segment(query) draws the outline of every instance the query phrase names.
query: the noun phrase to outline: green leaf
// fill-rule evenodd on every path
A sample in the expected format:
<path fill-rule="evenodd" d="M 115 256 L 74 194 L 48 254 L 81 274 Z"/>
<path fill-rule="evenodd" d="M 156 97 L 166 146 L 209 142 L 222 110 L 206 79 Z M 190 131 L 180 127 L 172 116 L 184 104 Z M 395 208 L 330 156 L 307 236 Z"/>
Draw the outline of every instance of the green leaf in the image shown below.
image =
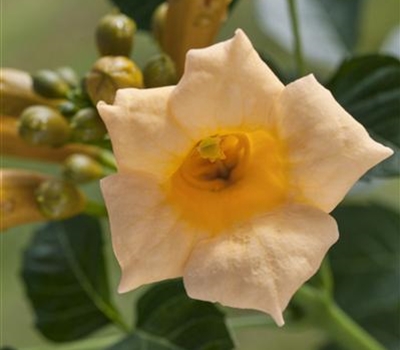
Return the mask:
<path fill-rule="evenodd" d="M 400 218 L 398 213 L 392 210 L 378 206 L 342 206 L 335 210 L 334 215 L 338 222 L 341 234 L 340 240 L 332 249 L 330 253 L 330 260 L 333 272 L 335 284 L 334 295 L 339 305 L 377 339 L 389 349 L 397 349 L 400 339 L 398 331 L 400 327 L 400 321 L 399 282 L 400 267 L 399 260 L 400 253 L 399 236 Z"/>
<path fill-rule="evenodd" d="M 49 223 L 36 231 L 30 244 L 24 254 L 22 274 L 27 294 L 34 310 L 36 327 L 45 337 L 54 341 L 71 341 L 83 337 L 109 323 L 113 310 L 110 300 L 108 285 L 103 254 L 103 244 L 100 224 L 95 218 L 82 215 L 63 221 Z"/>
<path fill-rule="evenodd" d="M 327 85 L 341 105 L 367 129 L 373 138 L 395 150 L 395 154 L 368 173 L 366 178 L 396 176 L 400 174 L 400 87 L 400 61 L 393 57 L 373 55 L 350 59 L 344 62 Z"/>
<path fill-rule="evenodd" d="M 176 346 L 169 342 L 164 340 L 165 339 L 149 336 L 145 333 L 141 333 L 140 331 L 136 331 L 135 333 L 116 344 L 107 350 L 130 350 L 135 349 L 142 350 L 183 350 L 183 348 Z"/>
<path fill-rule="evenodd" d="M 111 0 L 112 3 L 119 8 L 121 12 L 134 19 L 139 29 L 146 30 L 151 30 L 151 21 L 152 15 L 157 6 L 166 1 L 164 0 Z M 230 6 L 233 7 L 238 0 L 233 0 Z"/>
<path fill-rule="evenodd" d="M 149 289 L 139 300 L 137 304 L 137 321 L 135 333 L 109 349 L 110 350 L 140 349 L 157 350 L 226 350 L 234 348 L 224 321 L 224 315 L 213 304 L 191 299 L 187 295 L 180 279 L 160 283 Z"/>
<path fill-rule="evenodd" d="M 318 3 L 325 9 L 326 13 L 330 19 L 332 24 L 341 40 L 345 45 L 349 51 L 353 50 L 357 43 L 359 34 L 359 26 L 360 22 L 362 5 L 364 4 L 364 0 L 318 0 Z"/>
<path fill-rule="evenodd" d="M 363 5 L 367 2 L 363 0 L 302 0 L 297 7 L 297 12 L 305 59 L 313 63 L 323 64 L 323 66 L 334 66 L 345 57 L 352 53 L 358 41 L 362 16 Z M 293 49 L 293 45 L 294 35 L 292 31 L 290 15 L 288 10 L 286 1 L 273 1 L 259 0 L 254 2 L 260 23 L 260 28 L 268 38 L 273 40 L 279 47 L 290 53 Z"/>

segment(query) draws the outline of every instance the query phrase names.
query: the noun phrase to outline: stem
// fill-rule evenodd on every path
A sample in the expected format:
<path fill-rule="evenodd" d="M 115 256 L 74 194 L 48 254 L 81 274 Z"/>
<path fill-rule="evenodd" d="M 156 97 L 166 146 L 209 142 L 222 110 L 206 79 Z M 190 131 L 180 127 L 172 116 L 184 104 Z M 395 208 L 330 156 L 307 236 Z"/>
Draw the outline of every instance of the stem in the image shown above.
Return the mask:
<path fill-rule="evenodd" d="M 112 336 L 96 338 L 79 341 L 75 341 L 71 343 L 64 345 L 57 345 L 57 350 L 93 350 L 104 349 L 114 344 L 121 339 L 121 335 L 112 335 Z M 54 350 L 55 348 L 53 344 L 48 346 L 43 346 L 35 347 L 23 348 L 23 350 Z"/>
<path fill-rule="evenodd" d="M 296 0 L 287 0 L 292 28 L 292 32 L 294 37 L 294 48 L 297 67 L 298 76 L 302 76 L 306 74 L 302 45 L 302 42 L 300 32 L 299 24 L 297 7 Z"/>
<path fill-rule="evenodd" d="M 239 316 L 228 318 L 227 318 L 226 322 L 230 328 L 239 329 L 243 328 L 258 327 L 262 326 L 263 327 L 268 326 L 276 324 L 275 323 L 272 319 L 264 315 L 248 315 L 244 316 Z"/>
<path fill-rule="evenodd" d="M 386 349 L 372 337 L 343 311 L 335 303 L 331 298 L 327 296 L 327 293 L 306 285 L 304 285 L 295 296 L 295 301 L 301 305 L 307 313 L 313 323 L 327 332 L 332 337 L 334 341 L 343 346 L 344 349 L 355 350 L 384 350 Z"/>
<path fill-rule="evenodd" d="M 321 277 L 323 288 L 327 294 L 330 298 L 333 294 L 334 282 L 329 260 L 328 256 L 326 256 L 323 261 L 320 268 L 319 273 Z"/>
<path fill-rule="evenodd" d="M 87 201 L 85 210 L 84 211 L 86 214 L 98 217 L 103 217 L 108 215 L 106 208 L 103 204 L 95 203 L 97 202 Z"/>
<path fill-rule="evenodd" d="M 101 149 L 99 149 L 95 156 L 97 160 L 98 161 L 105 166 L 113 170 L 117 170 L 117 166 L 115 158 L 112 152 L 107 150 Z"/>

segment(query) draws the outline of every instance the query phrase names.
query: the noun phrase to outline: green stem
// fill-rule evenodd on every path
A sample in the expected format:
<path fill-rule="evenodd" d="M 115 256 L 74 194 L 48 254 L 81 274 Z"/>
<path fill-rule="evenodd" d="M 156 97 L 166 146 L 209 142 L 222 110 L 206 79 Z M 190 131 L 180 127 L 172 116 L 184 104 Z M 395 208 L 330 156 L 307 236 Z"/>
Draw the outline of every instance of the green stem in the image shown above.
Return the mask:
<path fill-rule="evenodd" d="M 57 345 L 57 350 L 93 350 L 104 349 L 116 343 L 121 339 L 121 335 L 112 335 L 112 336 L 89 339 L 80 341 L 76 341 L 65 345 Z M 23 348 L 23 350 L 55 350 L 54 344 L 49 346 L 43 346 L 35 347 Z"/>
<path fill-rule="evenodd" d="M 385 348 L 380 344 L 355 322 L 342 310 L 337 306 L 333 300 L 329 297 L 325 291 L 321 291 L 315 288 L 305 285 L 298 292 L 295 296 L 294 300 L 304 308 L 313 323 L 327 332 L 338 344 L 342 345 L 344 349 L 355 350 L 385 350 Z"/>
<path fill-rule="evenodd" d="M 69 241 L 64 237 L 60 235 L 60 241 L 64 249 L 66 256 L 73 271 L 75 276 L 80 284 L 97 308 L 112 321 L 112 323 L 125 333 L 131 333 L 131 329 L 122 317 L 120 313 L 117 309 L 115 305 L 106 297 L 99 292 L 92 284 L 86 275 L 85 271 L 81 267 L 75 258 Z"/>
<path fill-rule="evenodd" d="M 86 207 L 84 211 L 86 214 L 98 217 L 104 217 L 108 215 L 106 208 L 103 204 L 96 203 L 96 202 L 89 201 L 86 203 Z"/>
<path fill-rule="evenodd" d="M 302 45 L 302 42 L 300 32 L 299 24 L 297 7 L 296 0 L 287 0 L 291 22 L 292 27 L 292 31 L 294 38 L 294 48 L 298 74 L 300 77 L 306 74 Z"/>
<path fill-rule="evenodd" d="M 231 317 L 227 318 L 227 323 L 230 328 L 239 329 L 243 328 L 256 327 L 262 326 L 263 327 L 268 326 L 276 324 L 275 323 L 272 319 L 264 315 L 260 315 L 256 314 L 258 315 L 251 315 L 241 316 Z"/>
<path fill-rule="evenodd" d="M 96 155 L 96 157 L 97 161 L 98 161 L 105 166 L 113 170 L 117 170 L 117 166 L 115 158 L 112 152 L 104 149 L 99 149 L 99 150 Z"/>
<path fill-rule="evenodd" d="M 333 294 L 334 282 L 329 260 L 328 256 L 326 256 L 323 261 L 320 268 L 319 273 L 321 277 L 323 288 L 327 294 L 331 297 Z"/>

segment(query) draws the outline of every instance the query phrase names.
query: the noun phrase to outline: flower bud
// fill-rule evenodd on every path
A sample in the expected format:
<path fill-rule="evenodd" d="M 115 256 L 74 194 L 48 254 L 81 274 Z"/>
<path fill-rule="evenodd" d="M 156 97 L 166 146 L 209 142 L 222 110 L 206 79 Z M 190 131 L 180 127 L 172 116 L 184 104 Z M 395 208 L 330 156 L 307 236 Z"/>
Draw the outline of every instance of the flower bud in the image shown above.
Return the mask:
<path fill-rule="evenodd" d="M 110 14 L 103 17 L 98 24 L 96 31 L 96 41 L 98 50 L 101 56 L 125 56 L 129 57 L 132 49 L 134 35 L 136 31 L 136 24 L 132 19 L 123 14 Z"/>
<path fill-rule="evenodd" d="M 120 56 L 107 56 L 99 59 L 95 64 L 85 79 L 85 86 L 88 93 L 93 104 L 97 104 L 98 101 L 104 101 L 108 103 L 113 103 L 116 91 L 121 88 L 126 88 L 130 87 L 141 88 L 143 87 L 143 77 L 141 72 L 134 62 L 126 57 Z"/>
<path fill-rule="evenodd" d="M 165 30 L 166 17 L 168 9 L 168 3 L 164 2 L 159 5 L 158 5 L 153 14 L 151 24 L 152 32 L 154 37 L 157 41 L 157 42 L 161 44 L 163 40 L 163 34 Z"/>
<path fill-rule="evenodd" d="M 24 170 L 10 169 L 1 169 L 0 172 L 1 185 L 0 190 L 0 230 L 4 230 L 14 226 L 43 220 L 45 219 L 37 206 L 34 194 L 35 189 L 45 180 L 49 177 L 39 173 Z"/>
<path fill-rule="evenodd" d="M 64 66 L 66 67 L 60 67 L 55 70 L 55 72 L 62 80 L 68 84 L 70 88 L 78 87 L 79 83 L 79 78 L 74 70 L 70 67 Z"/>
<path fill-rule="evenodd" d="M 102 165 L 92 158 L 83 154 L 73 154 L 66 159 L 64 163 L 63 170 L 63 174 L 65 178 L 75 183 L 83 183 L 98 179 L 105 175 Z"/>
<path fill-rule="evenodd" d="M 4 115 L 16 117 L 20 115 L 24 109 L 32 105 L 49 105 L 56 106 L 61 100 L 47 99 L 35 93 L 32 88 L 32 77 L 26 72 L 9 68 L 0 68 L 0 94 L 1 98 L 0 109 L 0 115 L 4 116 Z"/>
<path fill-rule="evenodd" d="M 78 106 L 74 103 L 70 101 L 64 101 L 66 102 L 62 102 L 58 107 L 58 109 L 63 116 L 69 117 L 73 116 L 78 110 Z"/>
<path fill-rule="evenodd" d="M 76 106 L 78 110 L 84 108 L 93 106 L 93 105 L 88 94 L 87 94 L 85 85 L 85 81 L 84 79 L 80 82 L 80 86 L 70 91 L 69 96 L 68 94 L 69 101 L 76 105 Z"/>
<path fill-rule="evenodd" d="M 73 144 L 69 143 L 61 147 L 55 148 L 37 146 L 26 143 L 18 134 L 18 122 L 17 118 L 5 116 L 0 116 L 0 138 L 2 142 L 1 152 L 3 156 L 5 155 L 39 160 L 43 162 L 51 162 L 60 163 L 68 156 L 75 153 L 80 153 L 96 157 L 99 155 L 99 148 L 94 146 L 81 144 Z"/>
<path fill-rule="evenodd" d="M 191 49 L 206 47 L 212 44 L 223 22 L 226 18 L 228 7 L 232 0 L 192 1 L 194 0 L 180 0 L 178 1 L 169 1 L 168 10 L 166 15 L 165 26 L 163 32 L 161 45 L 164 51 L 173 59 L 176 64 L 177 70 L 179 76 L 183 74 L 187 52 Z"/>
<path fill-rule="evenodd" d="M 56 110 L 45 106 L 31 106 L 24 110 L 19 120 L 19 135 L 26 141 L 34 145 L 46 145 L 56 147 L 63 145 L 69 139 L 70 133 L 70 128 L 66 119 Z"/>
<path fill-rule="evenodd" d="M 67 82 L 62 79 L 56 72 L 49 70 L 41 70 L 36 73 L 32 75 L 33 83 L 33 88 L 35 92 L 44 97 L 51 98 L 63 98 L 67 97 L 70 87 Z"/>
<path fill-rule="evenodd" d="M 164 54 L 160 54 L 151 58 L 146 65 L 143 72 L 144 79 L 144 83 L 147 88 L 160 87 L 164 86 L 173 85 L 177 83 L 177 75 L 174 63 L 169 56 Z"/>
<path fill-rule="evenodd" d="M 86 143 L 102 141 L 107 132 L 106 128 L 96 109 L 90 107 L 82 109 L 72 117 L 70 125 L 72 130 L 72 138 L 74 141 Z"/>
<path fill-rule="evenodd" d="M 67 181 L 58 179 L 50 179 L 41 183 L 35 192 L 36 201 L 41 212 L 47 219 L 57 220 L 64 219 L 76 215 L 84 210 L 86 203 L 85 197 L 83 195 L 73 184 Z"/>

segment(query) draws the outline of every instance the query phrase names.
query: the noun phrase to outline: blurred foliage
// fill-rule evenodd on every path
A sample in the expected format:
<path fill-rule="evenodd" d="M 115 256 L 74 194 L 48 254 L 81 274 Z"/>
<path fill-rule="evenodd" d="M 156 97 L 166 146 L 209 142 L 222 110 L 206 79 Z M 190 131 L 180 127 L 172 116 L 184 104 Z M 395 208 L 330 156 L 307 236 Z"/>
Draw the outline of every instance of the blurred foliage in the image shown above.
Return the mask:
<path fill-rule="evenodd" d="M 30 244 L 26 250 L 24 256 L 22 274 L 28 296 L 32 304 L 36 319 L 35 324 L 38 330 L 47 338 L 54 341 L 62 342 L 74 340 L 85 336 L 110 322 L 108 315 L 113 309 L 110 299 L 108 283 L 103 253 L 102 232 L 97 219 L 89 216 L 77 216 L 64 221 L 53 222 L 41 227 L 36 231 Z"/>
<path fill-rule="evenodd" d="M 331 20 L 333 26 L 337 32 L 341 40 L 350 51 L 354 50 L 358 42 L 360 31 L 360 21 L 363 7 L 365 0 L 322 0 L 318 1 L 325 10 Z"/>
<path fill-rule="evenodd" d="M 360 57 L 350 58 L 341 65 L 327 85 L 335 97 L 344 108 L 363 125 L 376 140 L 390 147 L 395 151 L 394 155 L 371 170 L 364 178 L 398 176 L 400 171 L 400 83 L 400 62 L 397 58 L 379 55 L 371 55 Z"/>
<path fill-rule="evenodd" d="M 187 350 L 191 349 L 204 350 L 228 350 L 234 347 L 224 321 L 224 315 L 211 303 L 190 299 L 187 295 L 181 280 L 172 280 L 158 283 L 150 289 L 138 300 L 136 308 L 137 320 L 134 333 L 108 350 L 148 349 L 153 350 Z"/>
<path fill-rule="evenodd" d="M 397 212 L 380 206 L 371 205 L 367 206 L 341 206 L 334 211 L 334 216 L 338 222 L 341 234 L 341 239 L 331 250 L 329 255 L 334 278 L 334 292 L 335 298 L 341 307 L 375 337 L 390 350 L 397 350 L 400 343 L 400 312 L 399 259 L 400 253 L 399 236 L 400 218 Z"/>

